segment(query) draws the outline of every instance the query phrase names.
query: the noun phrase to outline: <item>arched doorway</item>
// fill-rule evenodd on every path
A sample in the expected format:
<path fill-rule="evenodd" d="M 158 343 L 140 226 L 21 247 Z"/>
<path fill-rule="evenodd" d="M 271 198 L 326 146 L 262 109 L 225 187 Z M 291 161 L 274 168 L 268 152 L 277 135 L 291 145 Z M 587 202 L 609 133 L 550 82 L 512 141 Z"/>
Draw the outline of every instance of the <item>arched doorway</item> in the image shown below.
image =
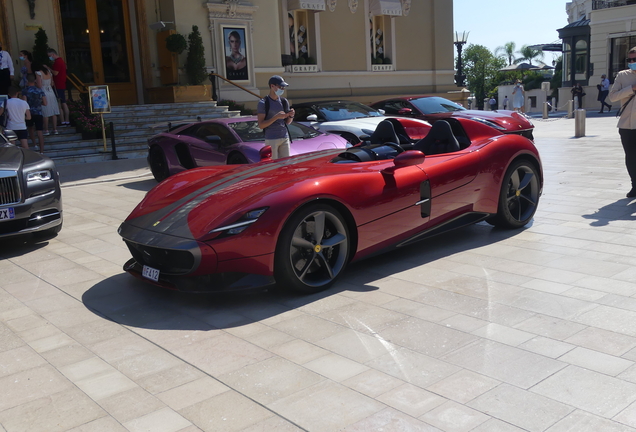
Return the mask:
<path fill-rule="evenodd" d="M 132 42 L 128 0 L 58 0 L 59 4 L 65 55 L 69 74 L 74 73 L 84 84 L 108 85 L 112 104 L 117 105 L 138 104 L 135 80 L 134 65 L 132 54 Z"/>

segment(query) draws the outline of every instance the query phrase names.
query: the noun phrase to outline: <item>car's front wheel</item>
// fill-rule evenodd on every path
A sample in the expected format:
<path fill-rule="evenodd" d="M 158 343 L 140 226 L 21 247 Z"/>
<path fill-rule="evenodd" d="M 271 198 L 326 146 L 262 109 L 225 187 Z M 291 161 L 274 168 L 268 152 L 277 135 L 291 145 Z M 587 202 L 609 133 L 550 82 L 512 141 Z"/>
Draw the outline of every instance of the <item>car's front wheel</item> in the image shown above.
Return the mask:
<path fill-rule="evenodd" d="M 486 220 L 493 225 L 508 228 L 519 228 L 527 224 L 532 218 L 537 210 L 540 194 L 540 181 L 539 174 L 536 167 L 531 162 L 522 160 L 513 163 L 506 172 L 502 185 L 499 198 L 498 213 Z"/>
<path fill-rule="evenodd" d="M 344 270 L 349 259 L 350 240 L 348 227 L 342 215 L 332 206 L 324 204 L 315 204 L 303 208 L 290 218 L 281 231 L 275 257 L 275 278 L 280 287 L 304 293 L 318 292 L 326 289 L 334 283 Z"/>
<path fill-rule="evenodd" d="M 149 156 L 149 163 L 151 171 L 153 175 L 157 182 L 160 182 L 168 178 L 170 174 L 168 166 L 165 155 L 162 149 L 156 146 L 150 147 Z"/>

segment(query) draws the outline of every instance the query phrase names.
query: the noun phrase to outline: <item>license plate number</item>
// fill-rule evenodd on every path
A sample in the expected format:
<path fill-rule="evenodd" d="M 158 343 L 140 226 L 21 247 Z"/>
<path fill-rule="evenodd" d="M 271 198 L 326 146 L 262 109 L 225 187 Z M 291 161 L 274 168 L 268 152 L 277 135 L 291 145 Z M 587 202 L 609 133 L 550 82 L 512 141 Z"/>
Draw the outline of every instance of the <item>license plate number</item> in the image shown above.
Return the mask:
<path fill-rule="evenodd" d="M 154 281 L 157 282 L 159 278 L 160 271 L 151 267 L 144 265 L 143 268 L 142 272 L 142 276 L 149 279 Z"/>
<path fill-rule="evenodd" d="M 9 207 L 9 208 L 0 209 L 0 221 L 9 220 L 16 218 L 15 217 L 15 212 L 13 207 Z"/>

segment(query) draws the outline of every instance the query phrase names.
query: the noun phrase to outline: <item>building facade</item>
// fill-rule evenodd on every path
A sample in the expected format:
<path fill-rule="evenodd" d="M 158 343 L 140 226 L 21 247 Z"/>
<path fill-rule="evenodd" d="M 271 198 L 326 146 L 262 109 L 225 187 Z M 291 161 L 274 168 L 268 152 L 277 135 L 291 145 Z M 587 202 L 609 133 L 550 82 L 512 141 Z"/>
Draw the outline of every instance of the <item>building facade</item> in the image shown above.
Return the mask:
<path fill-rule="evenodd" d="M 559 99 L 563 101 L 571 98 L 570 91 L 573 81 L 580 82 L 584 87 L 586 94 L 583 101 L 583 108 L 599 108 L 596 85 L 600 83 L 601 75 L 606 74 L 612 83 L 618 71 L 628 68 L 625 62 L 628 50 L 636 45 L 636 0 L 574 0 L 566 4 L 569 25 L 558 31 L 563 41 L 563 85 L 559 93 Z"/>
<path fill-rule="evenodd" d="M 269 77 L 274 74 L 282 75 L 291 84 L 287 96 L 297 101 L 321 98 L 347 98 L 370 102 L 386 95 L 417 93 L 445 93 L 458 89 L 454 84 L 453 0 L 212 0 L 205 2 L 198 0 L 0 0 L 0 37 L 19 71 L 18 51 L 33 48 L 35 32 L 41 27 L 47 32 L 48 44 L 66 60 L 69 72 L 88 85 L 108 85 L 113 105 L 149 103 L 156 89 L 173 84 L 185 84 L 185 78 L 170 60 L 176 56 L 166 51 L 165 37 L 176 32 L 188 37 L 193 25 L 198 27 L 204 43 L 206 68 L 239 85 L 243 89 L 218 79 L 218 98 L 239 101 L 254 101 L 256 97 L 242 89 L 258 94 L 265 94 Z M 182 53 L 175 64 L 183 67 L 186 54 Z M 169 73 L 171 69 L 176 70 L 176 76 Z"/>

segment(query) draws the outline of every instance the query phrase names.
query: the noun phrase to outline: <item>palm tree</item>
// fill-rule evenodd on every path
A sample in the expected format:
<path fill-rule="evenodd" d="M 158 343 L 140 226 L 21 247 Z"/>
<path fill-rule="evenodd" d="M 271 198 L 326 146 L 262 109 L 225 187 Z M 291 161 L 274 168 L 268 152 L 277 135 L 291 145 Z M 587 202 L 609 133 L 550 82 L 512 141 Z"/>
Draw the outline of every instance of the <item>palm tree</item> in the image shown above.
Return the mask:
<path fill-rule="evenodd" d="M 541 49 L 534 49 L 527 45 L 523 45 L 519 52 L 518 52 L 521 56 L 515 60 L 515 63 L 518 63 L 526 61 L 532 65 L 532 60 L 539 58 L 539 59 L 543 59 L 544 54 Z"/>
<path fill-rule="evenodd" d="M 515 42 L 510 41 L 506 43 L 502 46 L 495 48 L 495 57 L 505 57 L 509 60 L 509 65 L 512 65 L 514 59 L 514 55 L 516 46 Z"/>

